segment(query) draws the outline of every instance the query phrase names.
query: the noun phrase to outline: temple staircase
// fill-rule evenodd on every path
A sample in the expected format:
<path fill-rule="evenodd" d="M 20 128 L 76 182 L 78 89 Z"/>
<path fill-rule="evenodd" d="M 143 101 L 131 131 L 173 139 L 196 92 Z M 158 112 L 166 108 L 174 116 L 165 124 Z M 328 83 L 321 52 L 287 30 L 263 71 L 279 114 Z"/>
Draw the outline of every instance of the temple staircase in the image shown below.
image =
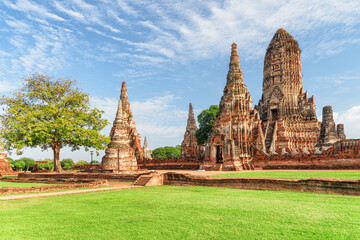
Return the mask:
<path fill-rule="evenodd" d="M 266 152 L 269 153 L 269 152 L 273 138 L 275 126 L 276 124 L 276 122 L 268 122 L 266 127 L 265 138 L 265 142 Z"/>
<path fill-rule="evenodd" d="M 150 186 L 163 185 L 163 175 L 155 172 L 147 175 L 143 175 L 139 176 L 135 182 L 132 184 L 135 186 Z"/>

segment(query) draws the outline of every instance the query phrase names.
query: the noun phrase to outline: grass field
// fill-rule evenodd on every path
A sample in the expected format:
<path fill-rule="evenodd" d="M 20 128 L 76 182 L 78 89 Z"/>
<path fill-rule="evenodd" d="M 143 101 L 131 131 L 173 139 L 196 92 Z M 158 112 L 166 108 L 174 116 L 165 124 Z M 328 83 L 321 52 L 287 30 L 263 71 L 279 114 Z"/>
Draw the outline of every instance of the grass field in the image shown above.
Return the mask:
<path fill-rule="evenodd" d="M 226 178 L 269 178 L 292 179 L 297 179 L 318 178 L 326 178 L 349 179 L 360 179 L 360 171 L 254 171 L 250 172 L 237 172 L 214 175 L 211 177 Z"/>
<path fill-rule="evenodd" d="M 29 187 L 44 186 L 55 185 L 53 184 L 37 183 L 26 183 L 10 182 L 4 182 L 0 181 L 0 187 Z"/>
<path fill-rule="evenodd" d="M 360 197 L 350 196 L 280 191 L 261 191 L 206 187 L 193 187 L 159 186 L 90 193 L 78 194 L 62 196 L 5 201 L 0 201 L 0 239 L 328 239 L 360 239 Z"/>

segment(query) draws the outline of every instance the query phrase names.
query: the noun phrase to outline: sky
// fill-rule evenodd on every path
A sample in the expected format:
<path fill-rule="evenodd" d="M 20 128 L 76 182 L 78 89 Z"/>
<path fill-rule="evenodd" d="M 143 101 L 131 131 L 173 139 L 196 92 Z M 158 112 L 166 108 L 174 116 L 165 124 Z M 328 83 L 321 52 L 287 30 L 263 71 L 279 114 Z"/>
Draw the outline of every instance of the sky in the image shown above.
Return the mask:
<path fill-rule="evenodd" d="M 155 1 L 141 0 L 1 0 L 0 5 L 0 95 L 10 95 L 21 86 L 23 79 L 36 72 L 59 78 L 68 76 L 77 80 L 81 89 L 90 94 L 92 106 L 104 110 L 104 117 L 112 123 L 116 112 L 122 81 L 127 81 L 128 96 L 138 132 L 143 140 L 146 135 L 150 149 L 181 144 L 185 131 L 189 102 L 193 103 L 195 115 L 212 105 L 219 103 L 226 82 L 231 46 L 233 42 L 237 43 L 244 80 L 256 105 L 261 97 L 263 65 L 266 48 L 277 29 L 284 28 L 298 41 L 302 52 L 303 89 L 315 96 L 318 117 L 321 121 L 322 107 L 332 105 L 336 123 L 344 123 L 347 138 L 360 138 L 360 0 L 245 0 L 203 1 L 197 0 L 177 1 L 159 0 Z M 9 155 L 15 159 L 25 156 L 38 160 L 53 156 L 51 151 L 41 152 L 40 148 L 24 150 L 23 156 Z M 83 150 L 72 152 L 65 147 L 60 153 L 60 159 L 71 157 L 75 160 L 90 160 L 90 153 Z M 102 132 L 109 135 L 111 124 Z M 100 161 L 104 151 L 93 159 Z"/>

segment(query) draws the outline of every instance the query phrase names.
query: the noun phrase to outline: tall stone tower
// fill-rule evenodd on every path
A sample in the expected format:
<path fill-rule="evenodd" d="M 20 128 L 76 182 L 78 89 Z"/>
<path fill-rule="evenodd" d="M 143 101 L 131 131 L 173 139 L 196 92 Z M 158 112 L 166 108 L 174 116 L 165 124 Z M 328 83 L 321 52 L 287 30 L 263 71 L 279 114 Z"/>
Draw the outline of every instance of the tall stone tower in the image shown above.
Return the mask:
<path fill-rule="evenodd" d="M 128 99 L 126 85 L 125 80 L 122 85 L 121 93 L 115 120 L 114 120 L 112 128 L 110 134 L 111 141 L 108 147 L 105 152 L 105 155 L 102 160 L 102 170 L 112 170 L 115 172 L 119 170 L 122 171 L 132 171 L 137 170 L 137 159 L 143 159 L 144 155 L 143 151 L 140 144 L 140 137 L 136 130 L 136 126 L 133 117 Z"/>
<path fill-rule="evenodd" d="M 308 98 L 308 93 L 303 91 L 303 87 L 300 56 L 301 52 L 297 41 L 284 29 L 279 29 L 275 34 L 267 48 L 264 60 L 263 79 L 263 93 L 262 98 L 259 103 L 255 108 L 259 111 L 260 117 L 263 122 L 263 129 L 265 133 L 265 141 L 267 153 L 274 154 L 291 152 L 295 153 L 312 151 L 317 143 L 319 135 L 319 123 L 316 116 L 316 108 L 314 96 Z"/>
<path fill-rule="evenodd" d="M 227 80 L 219 106 L 219 114 L 214 121 L 212 132 L 208 141 L 205 145 L 205 168 L 211 168 L 211 166 L 216 166 L 223 170 L 235 170 L 252 169 L 251 163 L 253 154 L 251 145 L 254 141 L 254 132 L 256 125 L 260 125 L 260 119 L 255 120 L 256 111 L 252 110 L 252 100 L 243 79 L 243 74 L 240 65 L 237 49 L 237 45 L 233 42 L 232 47 Z"/>
<path fill-rule="evenodd" d="M 337 124 L 337 133 L 339 140 L 345 140 L 346 138 L 345 132 L 344 129 L 344 124 Z"/>
<path fill-rule="evenodd" d="M 197 143 L 197 138 L 196 140 L 195 134 L 197 130 L 197 128 L 194 116 L 192 103 L 189 103 L 189 110 L 187 123 L 186 130 L 184 135 L 184 139 L 181 144 L 181 157 L 182 159 L 191 160 L 197 160 L 199 156 L 199 147 Z"/>
<path fill-rule="evenodd" d="M 146 136 L 145 135 L 143 149 L 144 154 L 144 158 L 149 159 L 151 159 L 152 158 L 150 152 L 149 147 L 148 149 L 148 144 Z"/>
<path fill-rule="evenodd" d="M 339 140 L 338 134 L 336 129 L 336 125 L 333 118 L 333 111 L 331 106 L 326 106 L 324 107 L 323 108 L 322 117 L 321 130 L 320 134 L 319 143 L 321 145 L 331 145 Z"/>

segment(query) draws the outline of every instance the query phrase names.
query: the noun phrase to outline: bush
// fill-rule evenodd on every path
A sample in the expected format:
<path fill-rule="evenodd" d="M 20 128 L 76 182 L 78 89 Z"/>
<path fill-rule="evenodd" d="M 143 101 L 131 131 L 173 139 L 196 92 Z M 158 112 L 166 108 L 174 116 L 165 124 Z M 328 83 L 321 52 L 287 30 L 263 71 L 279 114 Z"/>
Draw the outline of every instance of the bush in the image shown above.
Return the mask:
<path fill-rule="evenodd" d="M 64 170 L 67 169 L 71 169 L 73 167 L 74 163 L 74 161 L 70 158 L 66 159 L 61 160 L 61 166 Z"/>
<path fill-rule="evenodd" d="M 75 164 L 78 165 L 85 165 L 90 164 L 90 163 L 84 160 L 80 160 Z"/>
<path fill-rule="evenodd" d="M 25 164 L 25 168 L 24 170 L 28 171 L 33 169 L 34 163 L 35 165 L 35 160 L 31 158 L 23 157 L 24 158 L 20 158 L 19 160 L 24 162 Z"/>
<path fill-rule="evenodd" d="M 17 170 L 21 170 L 25 169 L 26 164 L 25 163 L 25 162 L 20 160 L 16 160 L 14 163 L 14 165 L 16 169 Z"/>

